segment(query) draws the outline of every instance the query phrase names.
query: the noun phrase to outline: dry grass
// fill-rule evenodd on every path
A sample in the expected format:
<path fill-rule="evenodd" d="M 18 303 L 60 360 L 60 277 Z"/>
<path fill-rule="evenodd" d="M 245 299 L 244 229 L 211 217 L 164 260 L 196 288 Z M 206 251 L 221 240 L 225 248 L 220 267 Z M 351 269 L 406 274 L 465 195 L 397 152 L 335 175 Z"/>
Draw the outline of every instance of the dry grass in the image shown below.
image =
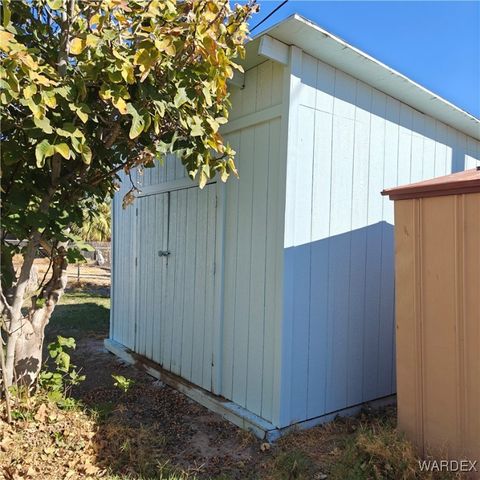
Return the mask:
<path fill-rule="evenodd" d="M 79 406 L 68 410 L 62 410 L 39 395 L 27 400 L 17 401 L 14 407 L 14 422 L 10 425 L 0 419 L 0 479 L 10 480 L 35 479 L 43 480 L 72 479 L 93 479 L 104 478 L 109 480 L 124 479 L 193 480 L 195 476 L 173 469 L 167 461 L 158 461 L 165 441 L 157 435 L 153 436 L 149 428 L 135 428 L 113 423 L 101 424 L 93 412 L 89 412 Z M 123 471 L 122 476 L 117 476 L 116 471 Z M 3 419 L 4 414 L 2 406 L 0 413 Z"/>
<path fill-rule="evenodd" d="M 39 397 L 16 405 L 13 412 L 15 420 L 11 426 L 0 420 L 0 435 L 2 439 L 0 443 L 0 478 L 16 480 L 25 479 L 30 479 L 97 478 L 105 473 L 96 464 L 97 450 L 94 438 L 97 432 L 95 422 L 84 412 L 80 408 L 66 411 L 61 410 L 53 404 L 47 404 Z"/>
<path fill-rule="evenodd" d="M 278 450 L 271 462 L 270 474 L 263 480 L 319 480 L 323 479 L 334 480 L 442 480 L 462 478 L 458 475 L 442 473 L 420 472 L 419 460 L 412 446 L 396 429 L 396 410 L 392 407 L 380 410 L 366 410 L 356 418 L 339 418 L 333 422 L 304 431 L 297 431 L 281 439 L 275 448 Z"/>
<path fill-rule="evenodd" d="M 135 427 L 121 422 L 105 422 L 101 420 L 102 412 L 88 411 L 78 406 L 70 410 L 61 410 L 55 405 L 46 403 L 41 395 L 15 406 L 15 420 L 12 426 L 0 420 L 0 478 L 5 480 L 101 478 L 112 480 L 156 479 L 161 480 L 195 480 L 198 474 L 191 468 L 183 470 L 170 461 L 165 446 L 167 439 L 159 434 L 156 425 Z M 366 412 L 356 418 L 341 419 L 306 431 L 293 432 L 280 440 L 252 463 L 244 465 L 244 474 L 240 476 L 228 474 L 212 477 L 205 477 L 200 468 L 198 477 L 219 480 L 242 478 L 269 480 L 439 480 L 462 478 L 454 475 L 420 472 L 418 461 L 413 448 L 395 429 L 395 410 L 389 409 L 378 412 Z M 238 436 L 239 449 L 243 440 L 249 445 L 254 441 L 246 434 Z"/>

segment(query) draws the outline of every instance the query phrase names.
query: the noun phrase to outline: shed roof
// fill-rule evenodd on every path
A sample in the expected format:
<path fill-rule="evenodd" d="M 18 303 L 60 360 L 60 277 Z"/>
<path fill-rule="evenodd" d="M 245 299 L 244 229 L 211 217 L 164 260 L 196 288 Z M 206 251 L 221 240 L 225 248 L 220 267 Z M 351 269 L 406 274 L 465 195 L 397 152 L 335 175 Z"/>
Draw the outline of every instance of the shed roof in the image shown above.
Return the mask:
<path fill-rule="evenodd" d="M 453 195 L 469 193 L 480 193 L 480 167 L 468 170 L 420 182 L 392 188 L 383 190 L 381 195 L 387 195 L 393 200 L 397 200 L 438 196 Z"/>
<path fill-rule="evenodd" d="M 255 37 L 247 46 L 246 58 L 242 63 L 245 69 L 249 69 L 263 62 L 265 58 L 258 54 L 258 45 L 262 36 L 267 35 L 287 45 L 296 45 L 305 52 L 334 67 L 339 69 L 422 112 L 431 116 L 480 141 L 480 119 L 477 118 L 367 54 L 328 32 L 309 20 L 296 13 Z"/>

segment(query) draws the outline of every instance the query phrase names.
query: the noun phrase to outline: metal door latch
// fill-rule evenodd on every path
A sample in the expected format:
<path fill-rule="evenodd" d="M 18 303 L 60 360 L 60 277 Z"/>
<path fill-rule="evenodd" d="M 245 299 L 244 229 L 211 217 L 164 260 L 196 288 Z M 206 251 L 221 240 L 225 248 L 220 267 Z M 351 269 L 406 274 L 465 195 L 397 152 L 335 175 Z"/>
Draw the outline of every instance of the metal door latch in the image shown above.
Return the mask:
<path fill-rule="evenodd" d="M 170 255 L 170 251 L 166 251 L 160 250 L 159 249 L 158 254 L 161 257 L 166 257 Z"/>

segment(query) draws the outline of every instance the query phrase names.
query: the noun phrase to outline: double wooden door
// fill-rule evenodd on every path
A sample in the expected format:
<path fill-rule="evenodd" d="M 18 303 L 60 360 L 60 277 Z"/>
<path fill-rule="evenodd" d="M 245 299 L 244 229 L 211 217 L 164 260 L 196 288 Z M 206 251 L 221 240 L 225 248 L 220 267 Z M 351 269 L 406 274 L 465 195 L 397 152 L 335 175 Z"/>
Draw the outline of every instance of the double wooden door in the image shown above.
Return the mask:
<path fill-rule="evenodd" d="M 215 341 L 214 336 L 216 214 L 216 184 L 211 184 L 202 189 L 188 188 L 138 198 L 136 253 L 136 304 L 135 350 L 168 370 L 210 391 L 213 383 Z"/>

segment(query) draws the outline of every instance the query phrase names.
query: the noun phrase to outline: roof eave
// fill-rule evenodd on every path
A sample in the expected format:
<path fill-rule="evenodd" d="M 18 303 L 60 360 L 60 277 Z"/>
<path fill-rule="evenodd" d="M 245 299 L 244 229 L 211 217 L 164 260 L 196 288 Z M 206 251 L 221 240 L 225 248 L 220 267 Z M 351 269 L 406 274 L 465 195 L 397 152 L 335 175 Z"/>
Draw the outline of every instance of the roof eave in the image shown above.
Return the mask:
<path fill-rule="evenodd" d="M 296 13 L 281 22 L 271 27 L 254 38 L 247 45 L 246 59 L 241 62 L 247 71 L 267 59 L 258 54 L 258 45 L 262 36 L 267 35 L 287 45 L 295 45 L 300 48 L 306 53 L 364 82 L 421 112 L 439 120 L 448 125 L 480 141 L 480 120 L 400 73 L 384 64 L 306 19 Z"/>

